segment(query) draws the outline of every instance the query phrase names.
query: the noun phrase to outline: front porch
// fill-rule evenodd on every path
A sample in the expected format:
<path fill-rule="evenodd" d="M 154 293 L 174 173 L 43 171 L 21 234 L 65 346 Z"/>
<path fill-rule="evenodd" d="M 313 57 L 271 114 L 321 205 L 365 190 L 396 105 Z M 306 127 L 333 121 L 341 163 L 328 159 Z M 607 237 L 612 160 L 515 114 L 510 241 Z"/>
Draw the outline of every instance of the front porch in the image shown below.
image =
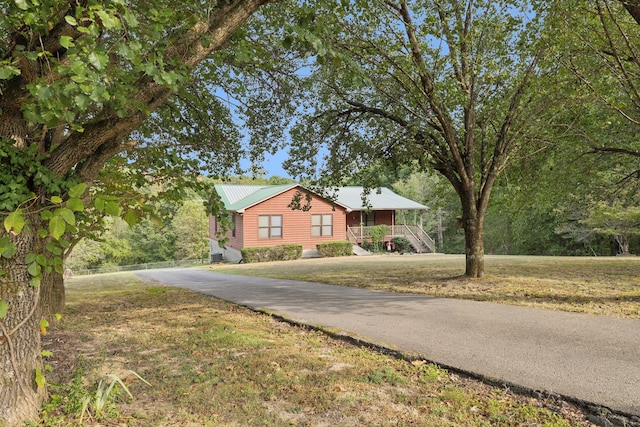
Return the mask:
<path fill-rule="evenodd" d="M 384 241 L 389 241 L 395 237 L 404 237 L 408 239 L 414 247 L 418 253 L 436 253 L 436 246 L 434 241 L 420 226 L 410 225 L 387 225 L 387 233 L 384 238 Z M 347 237 L 353 244 L 358 244 L 371 239 L 371 235 L 370 230 L 374 227 L 370 226 L 352 226 L 347 228 Z"/>

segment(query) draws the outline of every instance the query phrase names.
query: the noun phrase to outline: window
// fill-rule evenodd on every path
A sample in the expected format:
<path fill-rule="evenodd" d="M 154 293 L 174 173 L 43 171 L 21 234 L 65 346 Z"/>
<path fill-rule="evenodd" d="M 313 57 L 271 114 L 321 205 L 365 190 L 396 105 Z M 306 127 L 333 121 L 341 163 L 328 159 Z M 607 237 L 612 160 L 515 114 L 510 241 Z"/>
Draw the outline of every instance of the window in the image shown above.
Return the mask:
<path fill-rule="evenodd" d="M 282 238 L 282 215 L 258 215 L 258 238 L 263 239 L 278 238 Z"/>
<path fill-rule="evenodd" d="M 375 212 L 371 211 L 373 212 L 365 213 L 365 220 L 364 222 L 366 226 L 375 226 Z"/>
<path fill-rule="evenodd" d="M 311 215 L 311 235 L 315 237 L 320 236 L 333 236 L 333 214 Z"/>

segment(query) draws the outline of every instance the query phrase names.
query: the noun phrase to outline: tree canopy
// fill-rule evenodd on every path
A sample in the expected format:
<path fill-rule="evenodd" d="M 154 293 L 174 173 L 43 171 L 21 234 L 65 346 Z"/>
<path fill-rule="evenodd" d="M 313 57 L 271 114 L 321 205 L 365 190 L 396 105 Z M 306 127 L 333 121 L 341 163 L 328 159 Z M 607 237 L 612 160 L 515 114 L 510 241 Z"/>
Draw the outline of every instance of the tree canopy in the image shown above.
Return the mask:
<path fill-rule="evenodd" d="M 334 5 L 330 9 L 318 6 L 316 19 L 324 23 L 323 48 L 328 52 L 315 65 L 308 88 L 312 101 L 305 112 L 306 116 L 294 130 L 289 169 L 298 175 L 317 165 L 318 154 L 328 153 L 320 167 L 322 180 L 333 184 L 344 175 L 362 173 L 372 166 L 394 169 L 410 163 L 420 170 L 434 169 L 445 177 L 459 196 L 466 239 L 467 275 L 477 277 L 483 276 L 483 224 L 493 186 L 499 174 L 517 157 L 547 143 L 538 131 L 551 119 L 555 92 L 548 90 L 554 82 L 556 64 L 546 54 L 545 8 L 533 3 L 518 1 L 483 2 L 475 1 L 417 2 L 401 0 Z"/>
<path fill-rule="evenodd" d="M 184 1 L 177 4 L 161 0 L 153 0 L 138 4 L 119 0 L 19 0 L 3 3 L 0 10 L 0 209 L 3 225 L 0 231 L 0 365 L 5 367 L 0 375 L 0 420 L 12 426 L 24 419 L 34 419 L 45 390 L 39 335 L 43 303 L 62 272 L 62 258 L 79 234 L 90 231 L 91 224 L 101 215 L 122 216 L 129 223 L 150 212 L 146 198 L 135 191 L 155 178 L 160 189 L 182 191 L 176 183 L 184 179 L 184 167 L 225 170 L 238 159 L 238 140 L 228 108 L 216 98 L 214 88 L 224 82 L 229 84 L 233 73 L 224 64 L 228 56 L 214 54 L 226 48 L 234 49 L 238 57 L 247 51 L 240 28 L 267 0 Z M 122 152 L 130 153 L 112 161 L 106 170 L 103 166 Z M 147 127 L 139 127 L 149 118 Z"/>

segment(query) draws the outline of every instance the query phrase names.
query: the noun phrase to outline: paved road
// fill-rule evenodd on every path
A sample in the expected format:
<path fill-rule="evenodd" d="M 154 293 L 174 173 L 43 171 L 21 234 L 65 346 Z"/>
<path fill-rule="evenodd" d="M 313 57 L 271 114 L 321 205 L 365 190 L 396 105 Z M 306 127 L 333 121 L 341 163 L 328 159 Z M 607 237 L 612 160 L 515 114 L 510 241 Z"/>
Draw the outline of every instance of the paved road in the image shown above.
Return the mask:
<path fill-rule="evenodd" d="M 481 302 L 397 294 L 306 282 L 227 275 L 194 269 L 164 269 L 139 272 L 142 276 L 171 285 L 187 288 L 256 309 L 267 310 L 297 322 L 344 331 L 358 338 L 406 352 L 414 352 L 430 361 L 532 389 L 550 392 L 601 405 L 632 415 L 640 415 L 640 320 L 614 318 Z"/>

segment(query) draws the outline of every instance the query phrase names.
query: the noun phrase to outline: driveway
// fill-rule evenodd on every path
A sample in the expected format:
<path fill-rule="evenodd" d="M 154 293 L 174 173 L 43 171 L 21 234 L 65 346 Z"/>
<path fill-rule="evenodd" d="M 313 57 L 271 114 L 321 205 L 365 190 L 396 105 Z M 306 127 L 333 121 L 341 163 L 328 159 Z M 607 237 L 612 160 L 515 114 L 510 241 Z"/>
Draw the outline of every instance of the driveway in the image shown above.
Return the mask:
<path fill-rule="evenodd" d="M 599 405 L 627 414 L 640 415 L 640 320 L 587 315 L 542 309 L 481 302 L 390 293 L 307 282 L 229 275 L 194 269 L 141 270 L 138 275 L 170 285 L 186 288 L 255 309 L 268 311 L 296 322 L 341 331 L 356 338 L 404 352 L 414 353 L 427 360 L 492 379 Z"/>

